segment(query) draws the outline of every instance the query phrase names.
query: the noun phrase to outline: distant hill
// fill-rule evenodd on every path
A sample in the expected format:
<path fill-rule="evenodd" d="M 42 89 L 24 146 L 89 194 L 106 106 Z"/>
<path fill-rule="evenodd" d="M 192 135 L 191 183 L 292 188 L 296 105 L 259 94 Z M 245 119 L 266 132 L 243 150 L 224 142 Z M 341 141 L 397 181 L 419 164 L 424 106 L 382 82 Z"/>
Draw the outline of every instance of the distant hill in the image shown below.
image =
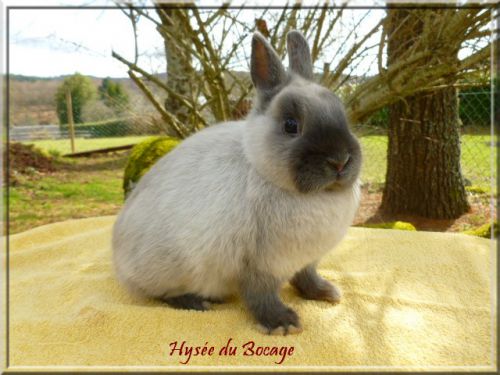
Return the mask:
<path fill-rule="evenodd" d="M 33 76 L 29 76 L 17 74 L 11 74 L 9 75 L 11 79 L 11 80 L 22 81 L 48 81 L 52 80 L 61 81 L 65 78 L 72 75 L 62 75 L 49 77 Z M 86 76 L 94 80 L 101 80 L 107 77 L 99 77 L 87 75 Z M 129 78 L 125 77 L 121 78 L 120 77 L 116 78 L 110 78 L 115 81 L 125 80 L 129 80 Z"/>
<path fill-rule="evenodd" d="M 58 124 L 58 120 L 55 109 L 55 102 L 54 98 L 57 89 L 66 76 L 48 77 L 41 77 L 12 74 L 9 81 L 10 85 L 9 105 L 10 125 L 35 125 Z M 128 78 L 112 78 L 113 81 L 122 83 L 130 98 L 131 106 L 131 115 L 138 115 L 154 113 L 154 108 L 144 97 L 133 81 Z M 105 111 L 101 103 L 91 103 L 87 111 L 92 118 L 87 121 L 95 121 L 100 119 L 99 117 L 101 113 L 104 120 L 110 117 L 109 111 Z M 89 76 L 97 88 L 104 78 Z"/>
<path fill-rule="evenodd" d="M 58 120 L 55 109 L 55 92 L 66 76 L 48 77 L 25 76 L 13 74 L 10 78 L 10 104 L 9 108 L 10 124 L 15 125 L 35 125 L 58 124 Z M 132 80 L 128 78 L 112 78 L 113 81 L 121 83 L 129 95 L 131 104 L 128 116 L 139 117 L 141 121 L 143 116 L 158 115 L 152 104 L 146 99 L 144 95 Z M 87 105 L 83 110 L 84 121 L 93 121 L 106 120 L 115 115 L 101 102 L 96 101 Z M 161 104 L 166 98 L 165 93 L 151 84 L 150 88 Z M 240 71 L 231 72 L 241 81 L 250 81 L 249 72 Z M 95 77 L 89 76 L 97 88 L 105 77 Z M 363 79 L 359 77 L 351 77 L 347 82 L 358 83 Z M 166 83 L 166 74 L 159 74 L 155 76 Z M 232 80 L 230 75 L 225 76 L 231 86 Z M 316 78 L 319 82 L 321 74 L 317 74 Z M 233 95 L 239 96 L 239 92 L 233 92 Z"/>
<path fill-rule="evenodd" d="M 26 81 L 30 82 L 35 81 L 45 81 L 62 79 L 64 78 L 63 76 L 55 77 L 47 77 L 29 76 L 14 74 L 10 74 L 9 76 L 11 81 L 20 81 L 24 82 Z"/>
<path fill-rule="evenodd" d="M 55 92 L 66 76 L 47 77 L 28 76 L 13 74 L 10 77 L 9 115 L 11 125 L 36 125 L 59 124 L 55 109 Z M 158 115 L 152 104 L 146 99 L 144 95 L 132 80 L 128 78 L 110 78 L 114 81 L 121 83 L 129 95 L 131 104 L 128 115 L 138 117 L 149 115 Z M 96 101 L 84 107 L 84 121 L 96 121 L 109 119 L 113 114 L 100 102 Z M 165 93 L 151 84 L 150 88 L 161 104 L 165 99 Z M 249 80 L 249 72 L 232 72 L 241 80 Z M 105 77 L 96 77 L 88 76 L 97 88 Z M 155 77 L 166 83 L 166 74 L 159 74 Z"/>

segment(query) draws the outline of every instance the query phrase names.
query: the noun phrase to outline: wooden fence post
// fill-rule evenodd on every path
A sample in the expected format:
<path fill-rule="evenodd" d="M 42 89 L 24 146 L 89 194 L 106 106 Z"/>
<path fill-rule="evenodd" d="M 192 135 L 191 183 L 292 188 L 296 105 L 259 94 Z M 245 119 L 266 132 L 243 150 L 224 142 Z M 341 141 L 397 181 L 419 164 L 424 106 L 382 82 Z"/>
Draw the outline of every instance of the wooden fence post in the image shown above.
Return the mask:
<path fill-rule="evenodd" d="M 66 92 L 67 117 L 68 121 L 69 128 L 69 132 L 71 143 L 71 149 L 72 153 L 75 153 L 75 139 L 74 141 L 75 136 L 74 125 L 72 107 L 72 101 L 71 94 L 69 89 L 67 89 Z"/>

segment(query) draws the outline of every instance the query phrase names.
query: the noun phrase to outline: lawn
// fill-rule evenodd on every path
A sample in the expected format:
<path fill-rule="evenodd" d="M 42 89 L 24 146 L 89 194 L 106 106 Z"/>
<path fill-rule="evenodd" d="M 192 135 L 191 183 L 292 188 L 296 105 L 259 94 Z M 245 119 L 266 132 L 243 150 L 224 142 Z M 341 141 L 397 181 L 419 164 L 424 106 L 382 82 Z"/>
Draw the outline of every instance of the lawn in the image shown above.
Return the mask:
<path fill-rule="evenodd" d="M 123 171 L 127 156 L 125 152 L 117 156 L 103 156 L 95 158 L 79 159 L 74 163 L 69 164 L 57 171 L 46 175 L 16 176 L 17 183 L 9 189 L 9 200 L 10 232 L 15 233 L 44 224 L 70 219 L 115 214 L 123 203 L 122 179 Z"/>
<path fill-rule="evenodd" d="M 491 147 L 491 136 L 487 135 L 471 135 L 467 134 L 462 136 L 462 157 L 462 170 L 464 177 L 468 179 L 472 185 L 480 188 L 487 192 L 491 192 L 492 188 L 495 195 L 497 186 L 496 182 L 497 160 L 498 147 Z M 498 145 L 498 138 L 495 134 L 494 143 Z M 492 172 L 494 177 L 492 184 Z"/>
<path fill-rule="evenodd" d="M 462 171 L 465 178 L 470 181 L 473 186 L 476 186 L 485 191 L 491 191 L 491 164 L 490 159 L 492 152 L 489 144 L 491 137 L 488 135 L 475 135 L 467 134 L 462 136 Z M 364 159 L 362 174 L 363 181 L 376 185 L 384 184 L 386 167 L 387 137 L 383 135 L 366 135 L 359 138 L 362 144 Z M 88 139 L 82 138 L 77 138 L 75 144 L 77 151 L 86 151 L 96 149 L 137 143 L 150 136 L 135 136 L 133 137 L 99 138 Z M 34 145 L 50 154 L 63 155 L 70 152 L 70 144 L 69 140 L 43 140 L 39 141 L 26 142 Z M 493 160 L 496 163 L 496 153 L 495 154 Z M 494 168 L 496 172 L 496 164 L 495 163 Z M 493 148 L 495 153 L 497 148 Z"/>
<path fill-rule="evenodd" d="M 92 150 L 109 147 L 113 147 L 137 143 L 144 139 L 145 139 L 151 136 L 131 136 L 127 137 L 101 138 L 75 138 L 75 151 L 79 152 Z M 32 144 L 52 155 L 62 155 L 71 153 L 71 145 L 69 139 L 60 139 L 56 140 L 43 140 L 22 142 L 28 144 Z"/>
<path fill-rule="evenodd" d="M 127 151 L 113 154 L 88 158 L 76 158 L 55 172 L 46 174 L 20 175 L 16 176 L 17 184 L 10 188 L 10 227 L 11 233 L 23 231 L 33 227 L 53 222 L 76 218 L 116 214 L 123 203 L 122 181 L 124 168 L 128 155 Z M 463 135 L 462 140 L 462 168 L 465 176 L 473 186 L 487 192 L 491 192 L 490 173 L 490 160 L 492 150 L 489 145 L 490 136 L 486 135 Z M 370 183 L 373 196 L 379 195 L 385 178 L 387 137 L 379 135 L 360 136 L 364 155 L 364 163 L 362 171 L 362 181 Z M 79 139 L 77 145 L 79 151 L 136 142 L 145 137 L 128 137 L 126 138 L 91 139 Z M 69 143 L 66 139 L 56 141 L 38 141 L 33 143 L 45 150 L 57 150 L 61 153 L 69 152 Z M 482 224 L 484 220 L 483 216 L 478 224 Z M 470 224 L 476 227 L 476 222 Z"/>
<path fill-rule="evenodd" d="M 497 148 L 490 146 L 491 135 L 473 135 L 467 134 L 462 136 L 462 152 L 461 156 L 462 172 L 465 178 L 475 187 L 477 187 L 487 192 L 491 192 L 492 185 L 491 178 L 491 158 L 493 155 L 494 169 L 496 173 L 496 156 Z M 387 148 L 387 137 L 382 135 L 370 135 L 360 137 L 364 158 L 362 172 L 362 180 L 376 185 L 380 185 L 384 183 L 387 162 L 386 158 Z M 492 187 L 496 190 L 496 184 Z M 497 141 L 497 136 L 494 140 Z"/>

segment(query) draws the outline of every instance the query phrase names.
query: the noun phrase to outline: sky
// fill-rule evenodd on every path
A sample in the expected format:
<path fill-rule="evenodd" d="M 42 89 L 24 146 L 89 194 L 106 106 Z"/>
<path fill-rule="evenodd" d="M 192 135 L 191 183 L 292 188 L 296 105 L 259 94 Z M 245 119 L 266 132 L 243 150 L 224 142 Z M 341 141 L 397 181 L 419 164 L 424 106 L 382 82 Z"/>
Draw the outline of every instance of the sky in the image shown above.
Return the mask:
<path fill-rule="evenodd" d="M 112 49 L 126 58 L 133 59 L 134 50 L 133 31 L 129 19 L 118 9 L 10 9 L 9 20 L 9 65 L 10 73 L 35 76 L 54 76 L 70 74 L 77 72 L 87 75 L 102 77 L 127 77 L 127 68 L 111 56 Z M 143 51 L 152 54 L 162 53 L 162 41 L 150 22 L 139 20 L 138 33 Z M 157 61 L 153 68 L 158 69 L 162 60 Z"/>
<path fill-rule="evenodd" d="M 48 77 L 78 73 L 100 77 L 127 77 L 127 68 L 111 56 L 112 49 L 129 60 L 133 59 L 134 48 L 132 27 L 129 19 L 118 9 L 54 9 L 45 8 L 40 9 L 9 9 L 9 69 L 11 74 Z M 157 72 L 165 70 L 165 59 L 163 47 L 163 41 L 151 22 L 140 19 L 138 26 L 138 34 L 140 53 L 140 65 L 147 70 Z M 53 5 L 99 5 L 114 6 L 113 2 L 109 0 L 65 1 L 48 0 L 37 3 L 44 6 Z M 17 5 L 34 4 L 22 0 L 3 0 L 8 5 Z M 248 62 L 241 62 L 240 69 L 247 69 Z M 254 14 L 248 12 L 246 16 L 253 22 Z M 263 4 L 268 4 L 268 1 L 259 1 Z M 204 5 L 209 5 L 205 0 Z"/>
<path fill-rule="evenodd" d="M 127 77 L 127 67 L 110 56 L 113 49 L 128 60 L 133 60 L 134 51 L 133 32 L 130 20 L 118 9 L 92 9 L 83 7 L 79 9 L 50 9 L 43 6 L 101 6 L 115 6 L 112 0 L 41 0 L 35 3 L 42 7 L 38 9 L 9 9 L 9 69 L 11 74 L 48 77 L 78 73 L 99 77 Z M 163 41 L 151 21 L 140 19 L 138 25 L 138 32 L 140 59 L 140 66 L 151 72 L 165 72 L 165 62 Z M 357 31 L 360 36 L 376 24 L 383 11 L 372 11 L 376 14 L 363 22 Z M 364 61 L 358 68 L 356 73 L 364 75 L 377 73 L 377 66 Z M 20 0 L 3 0 L 5 5 L 18 6 L 33 5 L 34 1 Z M 242 59 L 237 68 L 248 69 L 248 62 Z M 250 23 L 256 15 L 249 10 L 245 16 Z M 352 11 L 355 17 L 360 17 L 365 11 Z M 257 0 L 251 4 L 268 4 L 269 1 Z M 372 0 L 369 4 L 374 5 L 381 4 L 379 0 Z M 361 1 L 349 1 L 350 5 L 358 5 Z M 348 48 L 350 44 L 332 48 Z M 203 5 L 211 5 L 208 1 L 202 1 Z M 347 34 L 351 30 L 347 26 L 344 30 Z M 379 36 L 374 34 L 374 40 L 379 41 Z M 232 5 L 243 2 L 239 1 L 232 1 Z M 219 5 L 221 1 L 210 1 Z M 367 1 L 361 3 L 366 6 Z M 250 48 L 246 45 L 241 48 Z M 322 61 L 317 62 L 322 66 Z"/>

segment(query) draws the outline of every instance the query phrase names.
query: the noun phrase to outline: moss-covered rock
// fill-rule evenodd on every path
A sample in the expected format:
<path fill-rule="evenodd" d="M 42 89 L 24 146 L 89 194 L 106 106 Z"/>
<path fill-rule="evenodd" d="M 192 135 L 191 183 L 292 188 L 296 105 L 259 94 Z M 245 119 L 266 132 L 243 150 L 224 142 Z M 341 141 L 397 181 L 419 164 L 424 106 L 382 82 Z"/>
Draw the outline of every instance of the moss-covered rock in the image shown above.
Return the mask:
<path fill-rule="evenodd" d="M 169 152 L 179 144 L 181 140 L 171 137 L 161 136 L 159 137 L 151 137 L 144 141 L 139 143 L 133 147 L 125 168 L 123 184 L 125 199 L 133 189 L 140 179 L 152 166 L 156 161 Z"/>
<path fill-rule="evenodd" d="M 491 238 L 491 235 L 492 227 L 491 223 L 487 223 L 477 228 L 471 230 L 463 231 L 462 233 L 466 234 L 473 235 L 485 238 Z M 498 238 L 499 234 L 498 224 L 497 221 L 494 221 L 493 226 L 493 234 L 495 238 Z"/>
<path fill-rule="evenodd" d="M 407 230 L 412 231 L 416 231 L 416 230 L 415 226 L 410 223 L 406 222 L 398 221 L 393 222 L 378 223 L 372 224 L 365 224 L 359 225 L 363 227 L 373 228 L 388 229 Z"/>

